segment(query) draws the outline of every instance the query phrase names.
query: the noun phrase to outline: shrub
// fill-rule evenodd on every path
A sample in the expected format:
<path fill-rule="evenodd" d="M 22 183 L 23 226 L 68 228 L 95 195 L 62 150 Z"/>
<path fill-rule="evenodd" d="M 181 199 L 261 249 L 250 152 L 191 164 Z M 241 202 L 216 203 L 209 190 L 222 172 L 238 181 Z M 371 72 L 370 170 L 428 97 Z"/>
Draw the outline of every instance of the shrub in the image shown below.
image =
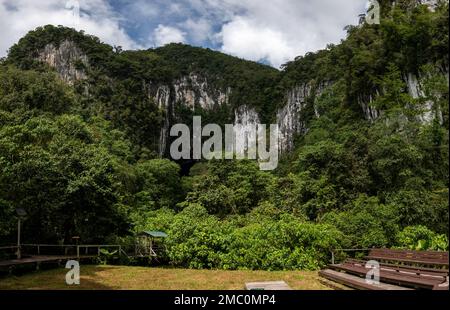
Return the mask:
<path fill-rule="evenodd" d="M 430 230 L 424 226 L 410 226 L 405 228 L 402 232 L 398 233 L 397 238 L 398 246 L 403 248 L 407 248 L 413 250 L 425 250 L 448 251 L 449 246 L 448 243 L 448 239 L 446 235 L 437 234 Z"/>

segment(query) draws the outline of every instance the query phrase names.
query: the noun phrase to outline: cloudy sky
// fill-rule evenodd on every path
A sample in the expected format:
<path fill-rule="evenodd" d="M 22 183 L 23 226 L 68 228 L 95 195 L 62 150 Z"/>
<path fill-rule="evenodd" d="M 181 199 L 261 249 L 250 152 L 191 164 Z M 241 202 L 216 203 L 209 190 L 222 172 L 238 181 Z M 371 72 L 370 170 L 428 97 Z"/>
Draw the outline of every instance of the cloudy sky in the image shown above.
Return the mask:
<path fill-rule="evenodd" d="M 276 67 L 300 55 L 323 48 L 329 43 L 338 43 L 345 35 L 343 28 L 347 25 L 357 23 L 359 14 L 364 11 L 367 0 L 171 0 L 36 0 L 0 0 L 0 57 L 5 56 L 9 47 L 16 42 L 30 30 L 45 24 L 63 25 L 80 29 L 97 36 L 103 41 L 112 45 L 121 46 L 125 49 L 143 49 L 160 46 L 173 42 L 181 42 L 193 45 L 207 47 L 250 60 L 265 62 Z"/>

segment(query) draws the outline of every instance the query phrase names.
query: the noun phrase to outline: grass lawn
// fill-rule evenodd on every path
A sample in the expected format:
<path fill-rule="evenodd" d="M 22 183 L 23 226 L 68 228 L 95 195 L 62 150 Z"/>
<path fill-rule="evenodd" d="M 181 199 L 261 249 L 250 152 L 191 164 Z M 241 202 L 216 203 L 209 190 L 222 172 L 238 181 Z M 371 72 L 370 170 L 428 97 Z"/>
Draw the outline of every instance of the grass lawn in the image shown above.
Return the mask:
<path fill-rule="evenodd" d="M 144 290 L 238 290 L 243 289 L 246 282 L 283 280 L 295 290 L 320 290 L 328 288 L 319 282 L 317 272 L 296 271 L 282 272 L 252 271 L 227 271 L 172 269 L 138 267 L 120 266 L 107 266 L 81 265 L 80 286 L 68 286 L 65 282 L 65 275 L 68 269 L 56 269 L 36 272 L 20 276 L 12 276 L 0 278 L 0 290 L 9 289 L 82 289 L 88 290 L 95 289 Z"/>

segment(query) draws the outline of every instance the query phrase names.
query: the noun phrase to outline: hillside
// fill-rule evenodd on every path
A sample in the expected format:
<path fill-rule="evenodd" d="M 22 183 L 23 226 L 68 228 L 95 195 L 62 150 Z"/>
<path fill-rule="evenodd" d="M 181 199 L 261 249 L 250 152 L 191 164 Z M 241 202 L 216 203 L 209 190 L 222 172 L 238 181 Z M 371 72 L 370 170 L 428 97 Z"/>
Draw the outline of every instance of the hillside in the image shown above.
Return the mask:
<path fill-rule="evenodd" d="M 389 1 L 383 1 L 381 25 L 348 26 L 346 39 L 323 50 L 298 57 L 279 70 L 210 50 L 178 44 L 142 51 L 127 51 L 101 43 L 98 38 L 64 27 L 44 26 L 30 32 L 10 49 L 8 56 L 0 65 L 0 241 L 14 240 L 14 225 L 8 221 L 16 207 L 24 207 L 30 215 L 24 234 L 28 241 L 68 242 L 75 234 L 87 242 L 129 242 L 131 233 L 145 229 L 169 232 L 167 261 L 175 265 L 192 268 L 253 269 L 317 269 L 327 262 L 329 249 L 347 247 L 404 247 L 441 250 L 448 248 L 448 141 L 449 119 L 448 3 L 444 1 L 432 9 L 415 1 L 403 0 L 394 5 Z M 202 115 L 204 123 L 233 124 L 275 123 L 279 124 L 282 161 L 278 169 L 271 173 L 259 171 L 256 163 L 249 161 L 223 161 L 199 162 L 184 176 L 178 164 L 168 160 L 169 128 L 177 122 L 191 123 L 193 115 Z"/>

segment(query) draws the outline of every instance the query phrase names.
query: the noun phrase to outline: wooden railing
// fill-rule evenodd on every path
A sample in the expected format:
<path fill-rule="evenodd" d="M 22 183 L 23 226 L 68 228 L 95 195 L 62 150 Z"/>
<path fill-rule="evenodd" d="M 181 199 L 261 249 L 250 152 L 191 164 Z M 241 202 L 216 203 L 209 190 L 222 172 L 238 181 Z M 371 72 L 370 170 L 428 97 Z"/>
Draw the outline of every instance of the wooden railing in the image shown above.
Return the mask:
<path fill-rule="evenodd" d="M 129 257 L 123 245 L 106 245 L 102 244 L 98 245 L 79 245 L 67 244 L 63 245 L 47 244 L 21 244 L 23 245 L 0 246 L 0 260 L 10 256 L 15 258 L 18 254 L 18 250 L 20 249 L 21 253 L 29 256 L 34 255 L 38 256 L 42 255 L 51 256 L 71 256 L 79 258 L 90 256 L 101 256 L 101 249 L 107 249 L 111 251 L 116 251 L 115 256 L 125 256 Z"/>
<path fill-rule="evenodd" d="M 0 249 L 1 250 L 13 249 L 17 249 L 19 247 L 17 246 L 1 246 Z"/>
<path fill-rule="evenodd" d="M 85 256 L 100 256 L 101 252 L 101 249 L 117 249 L 117 253 L 120 255 L 122 252 L 122 245 L 62 245 L 40 244 L 24 244 L 20 247 L 27 248 L 34 248 L 36 255 L 48 255 L 48 249 L 58 249 L 63 250 L 65 256 L 69 251 L 73 251 L 73 254 L 78 258 L 84 255 Z M 27 254 L 34 254 L 26 251 L 23 251 Z M 93 251 L 90 249 L 96 249 Z M 55 255 L 54 253 L 51 254 Z"/>
<path fill-rule="evenodd" d="M 0 249 L 0 259 L 7 259 L 20 256 L 19 255 L 18 251 L 20 246 L 14 245 L 10 246 L 1 246 Z"/>

